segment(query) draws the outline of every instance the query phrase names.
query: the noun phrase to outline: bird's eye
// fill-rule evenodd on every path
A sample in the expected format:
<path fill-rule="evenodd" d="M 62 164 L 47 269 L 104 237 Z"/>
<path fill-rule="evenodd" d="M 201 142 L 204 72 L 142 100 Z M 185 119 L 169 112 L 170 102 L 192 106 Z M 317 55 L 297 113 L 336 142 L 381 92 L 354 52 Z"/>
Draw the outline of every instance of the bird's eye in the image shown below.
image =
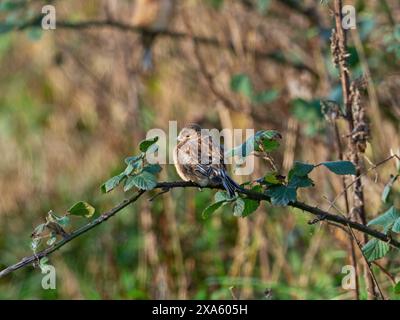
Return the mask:
<path fill-rule="evenodd" d="M 185 136 L 188 138 L 191 136 L 189 134 Z"/>

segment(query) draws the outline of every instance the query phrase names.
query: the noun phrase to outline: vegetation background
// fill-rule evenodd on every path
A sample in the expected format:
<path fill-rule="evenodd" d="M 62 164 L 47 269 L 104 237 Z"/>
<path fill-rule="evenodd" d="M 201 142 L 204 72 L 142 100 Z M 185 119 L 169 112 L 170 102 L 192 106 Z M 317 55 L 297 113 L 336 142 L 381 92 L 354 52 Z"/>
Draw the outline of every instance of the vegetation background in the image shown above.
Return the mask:
<path fill-rule="evenodd" d="M 123 158 L 138 152 L 137 146 L 150 128 L 168 129 L 168 120 L 177 120 L 179 125 L 196 122 L 207 128 L 277 129 L 283 136 L 281 148 L 272 154 L 280 172 L 285 176 L 295 160 L 313 163 L 338 159 L 332 126 L 323 116 L 320 99 L 341 100 L 341 89 L 337 71 L 331 61 L 330 38 L 333 22 L 331 1 L 251 0 L 180 0 L 169 29 L 190 35 L 184 39 L 166 34 L 158 37 L 154 46 L 154 70 L 144 73 L 140 68 L 142 49 L 139 33 L 108 26 L 94 26 L 90 28 L 57 27 L 56 31 L 43 31 L 37 27 L 8 31 L 3 21 L 26 21 L 39 14 L 46 1 L 2 1 L 0 8 L 0 268 L 5 267 L 30 254 L 30 236 L 35 226 L 42 223 L 49 209 L 62 214 L 77 200 L 85 200 L 94 205 L 98 213 L 109 209 L 126 197 L 121 189 L 105 195 L 98 188 L 104 181 L 124 168 Z M 50 257 L 50 263 L 57 269 L 57 290 L 42 290 L 40 269 L 29 267 L 0 279 L 0 299 L 231 299 L 235 297 L 250 299 L 352 299 L 354 293 L 341 287 L 343 266 L 348 265 L 347 238 L 343 231 L 324 224 L 309 225 L 310 216 L 295 210 L 263 204 L 248 218 L 236 218 L 227 207 L 205 221 L 200 213 L 213 199 L 213 190 L 177 189 L 151 202 L 145 197 L 110 220 L 67 245 Z M 356 7 L 358 27 L 349 33 L 350 68 L 354 77 L 371 75 L 365 102 L 373 132 L 366 151 L 366 164 L 380 162 L 400 147 L 400 3 L 396 0 L 346 1 Z M 97 0 L 49 1 L 57 8 L 57 21 L 80 22 L 112 19 L 129 24 L 135 1 Z M 317 186 L 299 194 L 300 199 L 325 209 L 342 188 L 341 179 L 322 168 L 311 175 Z M 381 192 L 395 170 L 395 162 L 389 162 L 364 178 L 367 215 L 370 220 L 382 211 Z M 393 252 L 378 262 L 395 277 L 400 273 L 399 252 Z M 397 299 L 388 276 L 374 265 L 383 292 L 390 298 Z M 165 165 L 159 176 L 160 181 L 176 181 L 178 177 L 172 165 Z M 271 168 L 258 161 L 253 179 L 261 176 Z M 217 40 L 218 45 L 192 41 L 191 35 Z M 394 197 L 399 195 L 399 184 L 393 188 Z M 85 222 L 78 218 L 72 222 L 77 226 Z M 9 2 L 22 4 L 11 9 Z M 341 198 L 337 205 L 343 208 L 344 204 Z M 245 178 L 237 176 L 236 180 L 244 182 Z"/>

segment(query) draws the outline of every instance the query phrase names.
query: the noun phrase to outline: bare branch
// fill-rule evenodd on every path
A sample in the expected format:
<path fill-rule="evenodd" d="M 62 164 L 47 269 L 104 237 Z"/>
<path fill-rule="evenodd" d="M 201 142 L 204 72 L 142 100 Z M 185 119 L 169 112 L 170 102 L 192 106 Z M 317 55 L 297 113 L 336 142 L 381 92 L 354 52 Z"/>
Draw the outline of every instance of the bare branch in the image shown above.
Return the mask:
<path fill-rule="evenodd" d="M 130 198 L 125 200 L 112 209 L 102 214 L 97 218 L 70 234 L 52 246 L 31 256 L 25 257 L 15 264 L 6 268 L 0 272 L 0 278 L 19 269 L 36 262 L 42 258 L 49 255 L 62 247 L 74 239 L 87 232 L 93 228 L 99 225 L 129 205 L 137 201 L 146 191 L 141 190 Z M 333 222 L 339 225 L 348 227 L 378 239 L 387 243 L 393 247 L 400 249 L 400 243 L 387 235 L 359 223 L 338 215 L 335 215 L 304 203 L 296 201 L 289 203 L 289 206 L 303 210 L 318 217 L 324 217 L 323 221 Z M 161 189 L 164 193 L 175 188 L 189 188 L 193 187 L 198 188 L 219 189 L 223 190 L 222 187 L 216 186 L 202 187 L 192 182 L 179 181 L 175 182 L 162 182 L 158 183 L 155 189 Z M 270 197 L 263 193 L 259 193 L 243 189 L 239 192 L 251 199 L 261 201 L 270 201 Z"/>
<path fill-rule="evenodd" d="M 182 40 L 191 40 L 199 44 L 220 48 L 225 48 L 235 53 L 235 47 L 233 43 L 229 41 L 225 43 L 220 42 L 218 39 L 199 36 L 193 36 L 187 33 L 169 30 L 155 31 L 140 27 L 135 26 L 121 22 L 112 20 L 89 20 L 87 21 L 78 21 L 74 22 L 68 21 L 57 21 L 57 28 L 63 29 L 80 30 L 98 28 L 112 28 L 124 32 L 132 32 L 160 37 L 165 37 L 179 41 Z M 243 52 L 252 54 L 257 59 L 264 59 L 271 60 L 282 65 L 287 65 L 299 70 L 305 70 L 316 76 L 317 76 L 316 72 L 308 66 L 300 62 L 289 61 L 283 57 L 278 51 L 267 52 L 251 49 L 245 46 Z M 35 27 L 40 27 L 43 16 L 40 15 L 20 25 L 15 30 L 23 30 Z"/>

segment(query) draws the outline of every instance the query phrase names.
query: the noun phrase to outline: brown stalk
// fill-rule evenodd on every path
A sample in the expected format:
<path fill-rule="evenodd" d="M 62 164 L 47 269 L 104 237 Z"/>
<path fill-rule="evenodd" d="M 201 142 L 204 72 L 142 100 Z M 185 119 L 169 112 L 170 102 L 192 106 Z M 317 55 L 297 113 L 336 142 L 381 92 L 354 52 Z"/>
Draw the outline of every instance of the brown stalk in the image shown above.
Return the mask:
<path fill-rule="evenodd" d="M 353 207 L 350 211 L 350 216 L 365 225 L 366 221 L 365 207 L 362 180 L 360 179 L 362 164 L 360 154 L 364 151 L 359 147 L 357 139 L 353 135 L 356 127 L 355 116 L 352 109 L 356 106 L 363 110 L 364 107 L 358 101 L 359 97 L 357 89 L 354 85 L 354 91 L 350 79 L 350 72 L 347 65 L 348 52 L 347 51 L 347 36 L 345 31 L 342 26 L 342 0 L 334 0 L 335 29 L 332 35 L 332 45 L 333 57 L 335 64 L 339 67 L 340 79 L 342 88 L 343 100 L 346 112 L 346 118 L 350 133 L 349 144 L 350 158 L 356 167 L 356 171 L 353 195 Z M 368 295 L 368 299 L 376 299 L 377 296 L 371 269 L 368 262 L 364 261 L 364 274 Z M 367 236 L 363 235 L 361 244 L 365 244 L 368 240 Z"/>
<path fill-rule="evenodd" d="M 354 296 L 356 300 L 360 299 L 359 281 L 359 277 L 357 265 L 357 258 L 355 253 L 354 240 L 351 234 L 349 234 L 348 250 L 350 254 L 351 263 L 355 271 L 355 287 Z M 333 123 L 335 134 L 337 145 L 339 160 L 344 160 L 343 148 L 341 140 L 340 133 L 336 120 L 334 120 Z M 349 218 L 350 216 L 350 206 L 348 193 L 346 187 L 346 180 L 344 176 L 340 179 L 342 180 L 342 184 L 344 191 L 345 207 L 346 217 Z"/>

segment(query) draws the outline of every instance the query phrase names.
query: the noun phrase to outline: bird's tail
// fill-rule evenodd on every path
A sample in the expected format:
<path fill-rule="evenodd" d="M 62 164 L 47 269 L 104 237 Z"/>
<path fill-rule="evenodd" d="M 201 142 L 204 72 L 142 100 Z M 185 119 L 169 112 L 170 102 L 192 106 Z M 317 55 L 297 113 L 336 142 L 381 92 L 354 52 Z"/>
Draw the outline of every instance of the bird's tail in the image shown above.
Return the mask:
<path fill-rule="evenodd" d="M 221 178 L 223 187 L 225 188 L 231 198 L 235 197 L 235 191 L 240 191 L 244 189 L 236 183 L 226 172 L 225 170 L 221 170 Z"/>

